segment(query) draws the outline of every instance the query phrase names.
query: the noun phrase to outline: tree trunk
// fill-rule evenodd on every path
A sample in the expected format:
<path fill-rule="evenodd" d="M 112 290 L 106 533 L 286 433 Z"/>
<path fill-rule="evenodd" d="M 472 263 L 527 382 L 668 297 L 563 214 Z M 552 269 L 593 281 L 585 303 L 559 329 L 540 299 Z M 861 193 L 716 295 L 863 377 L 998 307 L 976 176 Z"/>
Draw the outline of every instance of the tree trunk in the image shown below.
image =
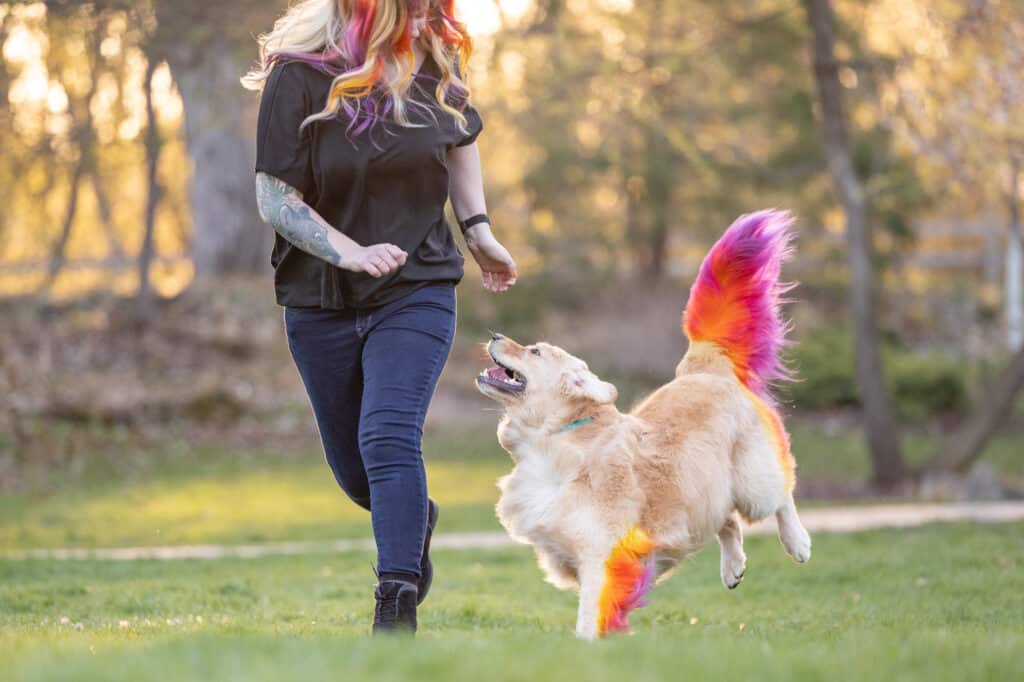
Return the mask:
<path fill-rule="evenodd" d="M 667 141 L 659 138 L 655 131 L 649 129 L 647 137 L 649 146 L 647 150 L 647 192 L 651 222 L 646 242 L 646 274 L 652 281 L 659 281 L 663 276 L 668 255 L 669 219 L 669 209 L 674 181 L 671 160 L 666 158 L 669 147 Z"/>
<path fill-rule="evenodd" d="M 985 286 L 992 291 L 998 291 L 1003 257 L 1001 251 L 1001 238 L 1004 231 L 997 221 L 990 221 L 986 219 L 984 228 L 985 232 L 985 239 L 983 259 L 983 278 Z"/>
<path fill-rule="evenodd" d="M 110 256 L 112 260 L 122 261 L 126 258 L 125 253 L 116 230 L 109 199 L 98 170 L 95 166 L 89 171 L 89 179 L 97 203 L 100 220 L 106 234 L 110 249 Z"/>
<path fill-rule="evenodd" d="M 69 194 L 62 223 L 61 230 L 51 249 L 51 253 L 45 281 L 43 288 L 48 289 L 52 286 L 63 267 L 66 261 L 66 249 L 77 212 L 79 189 L 80 184 L 86 162 L 84 156 L 77 161 L 69 179 Z"/>
<path fill-rule="evenodd" d="M 101 47 L 102 33 L 96 27 L 102 25 L 102 21 L 97 19 L 87 54 L 90 66 L 89 70 L 90 84 L 81 102 L 75 102 L 69 99 L 68 108 L 71 124 L 71 141 L 78 146 L 79 157 L 76 162 L 69 181 L 69 195 L 62 224 L 61 231 L 53 245 L 47 274 L 43 284 L 44 290 L 52 287 L 66 261 L 66 250 L 77 212 L 80 187 L 83 177 L 96 172 L 96 136 L 91 109 L 91 103 L 96 93 L 101 73 Z"/>
<path fill-rule="evenodd" d="M 1007 234 L 1007 246 L 1005 276 L 1005 310 L 1008 348 L 1011 353 L 1016 353 L 1024 347 L 1024 297 L 1021 290 L 1024 285 L 1024 273 L 1022 273 L 1022 261 L 1024 257 L 1018 190 L 1020 171 L 1020 164 L 1016 158 L 1012 158 L 1010 164 L 1010 191 L 1008 195 L 1009 222 Z"/>
<path fill-rule="evenodd" d="M 260 220 L 256 205 L 254 185 L 255 146 L 246 113 L 254 103 L 254 96 L 239 85 L 239 78 L 250 64 L 233 40 L 221 39 L 219 22 L 226 20 L 224 12 L 191 5 L 186 6 L 162 0 L 157 3 L 159 43 L 170 66 L 184 103 L 185 139 L 193 167 L 189 188 L 193 235 L 191 240 L 194 265 L 198 275 L 215 275 L 228 272 L 258 272 L 268 268 L 272 233 Z M 251 56 L 255 58 L 255 45 L 250 36 Z"/>
<path fill-rule="evenodd" d="M 157 174 L 161 143 L 157 118 L 153 105 L 153 97 L 152 78 L 158 63 L 154 55 L 147 53 L 147 68 L 144 80 L 145 94 L 145 106 L 147 117 L 147 128 L 145 136 L 146 161 L 147 165 L 147 197 L 143 240 L 138 259 L 138 275 L 139 287 L 137 293 L 137 301 L 144 306 L 152 295 L 149 271 L 153 258 L 153 239 L 155 224 L 156 209 L 159 201 L 161 189 L 159 185 Z"/>
<path fill-rule="evenodd" d="M 671 146 L 664 137 L 663 128 L 666 124 L 659 108 L 668 88 L 668 82 L 652 84 L 646 98 L 650 115 L 640 123 L 644 126 L 645 148 L 643 152 L 646 201 L 650 221 L 645 240 L 635 244 L 642 254 L 641 262 L 646 276 L 654 282 L 663 278 L 667 257 L 667 248 L 669 232 L 669 207 L 675 182 Z M 654 0 L 645 8 L 649 15 L 647 30 L 647 44 L 644 53 L 644 73 L 651 74 L 657 65 L 665 28 L 665 0 Z"/>
<path fill-rule="evenodd" d="M 885 383 L 876 318 L 871 232 L 868 214 L 868 201 L 854 165 L 849 144 L 842 92 L 834 50 L 832 7 L 829 0 L 804 0 L 813 39 L 813 62 L 823 119 L 824 144 L 830 171 L 847 219 L 846 231 L 851 279 L 852 306 L 854 318 L 856 375 L 872 461 L 873 483 L 881 489 L 892 489 L 905 479 L 907 470 L 902 453 L 898 427 L 892 412 L 889 395 Z"/>

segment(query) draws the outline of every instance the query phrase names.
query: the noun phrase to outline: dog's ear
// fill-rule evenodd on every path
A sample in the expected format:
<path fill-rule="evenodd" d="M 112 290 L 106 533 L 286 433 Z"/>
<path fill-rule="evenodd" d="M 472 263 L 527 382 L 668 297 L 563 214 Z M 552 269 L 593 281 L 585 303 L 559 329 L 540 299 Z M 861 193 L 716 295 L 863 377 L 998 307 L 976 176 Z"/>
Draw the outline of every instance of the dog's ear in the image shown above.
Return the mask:
<path fill-rule="evenodd" d="M 599 404 L 614 403 L 617 399 L 618 395 L 616 387 L 611 383 L 603 381 L 587 369 L 578 369 L 569 373 L 564 380 L 566 392 L 575 397 L 587 399 Z"/>

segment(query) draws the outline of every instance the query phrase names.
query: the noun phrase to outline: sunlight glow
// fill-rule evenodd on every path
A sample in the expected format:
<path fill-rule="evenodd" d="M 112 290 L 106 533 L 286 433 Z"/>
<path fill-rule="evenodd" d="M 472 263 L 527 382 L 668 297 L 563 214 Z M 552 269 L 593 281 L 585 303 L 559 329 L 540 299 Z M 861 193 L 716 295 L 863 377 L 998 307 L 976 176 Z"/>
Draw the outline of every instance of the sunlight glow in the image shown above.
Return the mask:
<path fill-rule="evenodd" d="M 52 113 L 57 114 L 62 113 L 68 109 L 68 97 L 61 83 L 54 81 L 50 82 L 47 97 L 47 109 Z"/>
<path fill-rule="evenodd" d="M 618 12 L 627 12 L 633 9 L 634 0 L 601 0 L 600 5 L 607 10 Z"/>
<path fill-rule="evenodd" d="M 501 28 L 501 19 L 502 13 L 510 20 L 515 20 L 523 16 L 532 4 L 534 0 L 457 0 L 457 8 L 459 17 L 466 23 L 472 35 L 477 36 L 493 34 Z"/>
<path fill-rule="evenodd" d="M 7 98 L 11 104 L 17 106 L 22 105 L 37 104 L 46 100 L 49 94 L 49 75 L 44 64 L 38 61 L 29 64 L 23 68 L 21 74 L 12 84 Z"/>
<path fill-rule="evenodd" d="M 3 44 L 3 57 L 12 64 L 19 64 L 40 59 L 44 51 L 45 36 L 29 27 L 23 24 L 16 24 Z"/>

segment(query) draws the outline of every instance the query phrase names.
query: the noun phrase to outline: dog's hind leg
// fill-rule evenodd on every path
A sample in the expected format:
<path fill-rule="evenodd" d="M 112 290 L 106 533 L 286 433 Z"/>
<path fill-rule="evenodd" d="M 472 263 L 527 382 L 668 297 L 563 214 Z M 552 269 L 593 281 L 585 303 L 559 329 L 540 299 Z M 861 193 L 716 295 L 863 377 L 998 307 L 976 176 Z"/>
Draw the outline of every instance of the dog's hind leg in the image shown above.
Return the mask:
<path fill-rule="evenodd" d="M 776 516 L 780 540 L 789 555 L 796 561 L 802 563 L 808 561 L 811 555 L 811 538 L 799 518 L 793 498 L 789 495 L 781 508 L 777 511 Z"/>
<path fill-rule="evenodd" d="M 733 589 L 739 585 L 745 572 L 746 557 L 742 545 L 742 532 L 737 515 L 734 511 L 719 531 L 717 535 L 721 550 L 721 559 L 720 564 L 722 581 L 726 588 Z"/>

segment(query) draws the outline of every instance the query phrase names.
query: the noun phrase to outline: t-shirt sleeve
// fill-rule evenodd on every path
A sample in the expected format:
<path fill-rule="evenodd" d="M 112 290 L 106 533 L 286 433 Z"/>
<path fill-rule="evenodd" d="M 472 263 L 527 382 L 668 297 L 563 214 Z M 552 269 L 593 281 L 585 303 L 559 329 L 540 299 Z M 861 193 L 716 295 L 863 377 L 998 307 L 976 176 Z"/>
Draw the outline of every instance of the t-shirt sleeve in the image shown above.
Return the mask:
<path fill-rule="evenodd" d="M 475 107 L 468 103 L 462 111 L 467 121 L 467 129 L 465 134 L 456 144 L 456 146 L 466 146 L 472 144 L 477 138 L 483 130 L 483 124 L 481 116 Z"/>
<path fill-rule="evenodd" d="M 301 65 L 285 63 L 273 66 L 262 93 L 257 123 L 257 141 L 255 170 L 272 175 L 284 181 L 306 196 L 315 188 L 311 156 L 312 140 L 312 127 L 308 126 L 300 132 L 299 127 L 303 120 L 312 113 L 310 98 L 302 77 Z"/>

